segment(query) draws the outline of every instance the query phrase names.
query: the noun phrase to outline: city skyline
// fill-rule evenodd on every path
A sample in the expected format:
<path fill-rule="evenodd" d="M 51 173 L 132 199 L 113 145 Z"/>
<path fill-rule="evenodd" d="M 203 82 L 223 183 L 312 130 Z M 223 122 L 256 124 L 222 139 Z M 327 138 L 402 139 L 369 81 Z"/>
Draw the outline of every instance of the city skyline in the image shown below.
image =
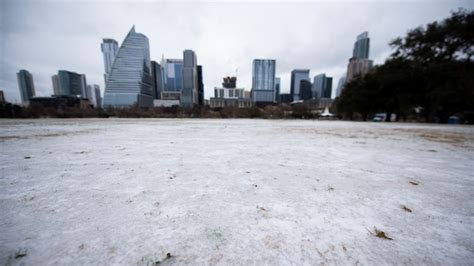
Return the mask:
<path fill-rule="evenodd" d="M 20 69 L 26 69 L 35 76 L 36 96 L 49 96 L 54 92 L 50 76 L 62 69 L 86 74 L 88 83 L 105 88 L 103 57 L 100 45 L 104 38 L 113 38 L 120 44 L 133 23 L 150 39 L 150 59 L 159 62 L 163 55 L 167 58 L 180 58 L 184 49 L 191 49 L 199 56 L 199 64 L 205 68 L 204 81 L 206 99 L 213 95 L 213 88 L 220 85 L 222 76 L 237 74 L 240 85 L 249 91 L 252 87 L 252 60 L 256 58 L 271 58 L 277 61 L 276 76 L 281 78 L 281 93 L 288 93 L 290 88 L 290 74 L 293 69 L 309 69 L 311 74 L 325 73 L 337 80 L 346 72 L 348 59 L 352 56 L 354 40 L 360 32 L 369 31 L 370 40 L 370 57 L 376 65 L 382 63 L 390 52 L 388 41 L 403 34 L 415 25 L 422 25 L 436 18 L 448 16 L 450 12 L 460 7 L 473 7 L 468 1 L 436 2 L 427 10 L 423 9 L 425 2 L 418 2 L 408 5 L 398 4 L 395 11 L 390 9 L 397 3 L 371 3 L 367 4 L 345 3 L 330 4 L 318 3 L 235 3 L 231 4 L 217 3 L 144 3 L 128 5 L 117 3 L 112 6 L 103 2 L 96 4 L 61 3 L 55 2 L 23 2 L 3 1 L 1 10 L 4 17 L 2 31 L 0 71 L 0 89 L 4 90 L 7 100 L 19 102 L 20 98 L 15 75 Z M 353 7 L 354 14 L 344 14 L 342 25 L 335 25 L 336 17 L 346 5 Z M 131 14 L 120 21 L 113 21 L 105 8 L 111 8 L 114 12 Z M 64 30 L 59 20 L 65 16 L 70 17 L 72 22 L 68 31 Z M 254 18 L 256 14 L 267 9 L 271 10 L 266 19 Z M 276 19 L 282 16 L 298 18 L 291 22 L 281 22 Z M 382 23 L 371 23 L 376 15 L 383 17 Z M 60 12 L 58 15 L 40 19 L 51 12 Z M 314 16 L 299 16 L 312 11 Z M 230 10 L 235 10 L 238 15 L 228 14 Z M 85 11 L 91 16 L 78 16 Z M 182 8 L 183 15 L 174 13 Z M 198 7 L 200 15 L 192 13 Z M 253 8 L 244 14 L 239 14 L 249 8 Z M 301 28 L 297 31 L 291 29 L 296 26 Z M 192 16 L 184 16 L 191 12 Z"/>

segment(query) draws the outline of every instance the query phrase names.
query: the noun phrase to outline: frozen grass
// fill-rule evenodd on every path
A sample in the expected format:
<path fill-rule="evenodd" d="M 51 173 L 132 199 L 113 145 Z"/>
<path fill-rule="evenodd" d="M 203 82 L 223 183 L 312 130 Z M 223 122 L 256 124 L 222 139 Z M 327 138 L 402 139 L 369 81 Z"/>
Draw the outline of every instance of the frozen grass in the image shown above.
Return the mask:
<path fill-rule="evenodd" d="M 0 120 L 0 264 L 42 265 L 47 264 L 115 264 L 138 265 L 159 263 L 164 264 L 334 264 L 471 264 L 474 260 L 474 127 L 457 126 L 301 121 L 239 120 L 133 120 L 94 119 L 86 120 Z"/>

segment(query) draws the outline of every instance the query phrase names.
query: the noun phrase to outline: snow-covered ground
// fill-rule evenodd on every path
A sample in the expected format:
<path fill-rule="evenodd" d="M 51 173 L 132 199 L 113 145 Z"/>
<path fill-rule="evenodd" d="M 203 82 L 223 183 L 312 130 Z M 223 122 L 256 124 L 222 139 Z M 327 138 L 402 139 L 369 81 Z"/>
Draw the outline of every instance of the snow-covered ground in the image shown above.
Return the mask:
<path fill-rule="evenodd" d="M 85 120 L 0 120 L 0 264 L 42 265 L 46 264 L 69 265 L 111 264 L 140 265 L 158 262 L 174 264 L 240 264 L 244 265 L 305 264 L 473 264 L 474 257 L 474 127 L 411 124 L 267 120 L 232 120 L 93 119 Z M 376 237 L 375 229 L 382 231 L 393 240 Z"/>

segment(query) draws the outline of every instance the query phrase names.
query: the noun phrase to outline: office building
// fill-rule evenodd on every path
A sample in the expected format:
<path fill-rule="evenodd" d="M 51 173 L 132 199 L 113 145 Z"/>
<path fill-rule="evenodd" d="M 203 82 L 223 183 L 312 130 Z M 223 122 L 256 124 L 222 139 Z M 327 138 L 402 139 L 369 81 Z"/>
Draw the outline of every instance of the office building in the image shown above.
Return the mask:
<path fill-rule="evenodd" d="M 312 85 L 310 81 L 306 80 L 301 80 L 300 83 L 300 100 L 307 101 L 305 100 L 310 100 L 312 97 Z"/>
<path fill-rule="evenodd" d="M 368 73 L 369 73 L 373 66 L 373 61 L 368 59 L 363 59 L 351 58 L 348 65 L 347 72 L 346 82 L 350 82 L 352 80 L 357 76 L 361 76 L 362 77 Z"/>
<path fill-rule="evenodd" d="M 177 91 L 181 92 L 182 90 L 182 76 L 183 60 L 181 59 L 162 59 L 162 65 L 165 72 L 165 90 L 168 91 Z"/>
<path fill-rule="evenodd" d="M 35 96 L 35 88 L 32 74 L 26 70 L 20 70 L 17 74 L 17 79 L 22 103 L 27 104 L 31 98 Z"/>
<path fill-rule="evenodd" d="M 346 74 L 345 74 L 339 79 L 337 88 L 336 92 L 336 96 L 335 96 L 336 98 L 340 96 L 345 86 L 346 80 Z"/>
<path fill-rule="evenodd" d="M 155 61 L 151 61 L 151 69 L 154 87 L 153 92 L 154 99 L 161 99 L 161 92 L 165 90 L 165 75 L 164 70 L 161 64 L 160 64 Z"/>
<path fill-rule="evenodd" d="M 203 106 L 205 101 L 204 100 L 204 88 L 203 77 L 202 66 L 200 65 L 197 66 L 198 85 L 198 105 Z"/>
<path fill-rule="evenodd" d="M 301 80 L 305 80 L 309 82 L 310 82 L 309 73 L 310 71 L 307 69 L 296 69 L 291 72 L 291 78 L 290 93 L 292 96 L 292 101 L 299 101 L 300 99 L 300 88 Z"/>
<path fill-rule="evenodd" d="M 119 49 L 117 41 L 113 39 L 105 38 L 102 43 L 101 46 L 101 50 L 103 54 L 104 66 L 104 70 L 105 72 L 104 77 L 104 81 L 107 82 L 107 77 L 111 70 L 112 70 L 112 66 L 115 58 Z"/>
<path fill-rule="evenodd" d="M 183 64 L 182 73 L 183 71 L 182 80 L 182 88 L 181 105 L 184 107 L 192 107 L 196 104 L 198 104 L 198 88 L 197 65 L 197 58 L 195 52 L 191 50 L 185 50 L 183 53 Z"/>
<path fill-rule="evenodd" d="M 236 77 L 224 77 L 223 80 L 223 87 L 215 87 L 214 92 L 214 97 L 210 98 L 210 108 L 236 107 L 240 108 L 249 107 L 252 105 L 252 101 L 246 94 L 244 88 L 236 88 Z"/>
<path fill-rule="evenodd" d="M 331 98 L 332 90 L 332 77 L 327 77 L 324 73 L 318 75 L 313 78 L 312 94 L 312 98 L 314 99 Z"/>
<path fill-rule="evenodd" d="M 253 59 L 252 78 L 252 89 L 251 93 L 252 97 L 252 101 L 257 104 L 266 104 L 275 102 L 275 80 L 276 64 L 276 60 L 270 59 Z"/>
<path fill-rule="evenodd" d="M 101 99 L 100 89 L 99 85 L 95 84 L 91 85 L 87 85 L 87 98 L 94 108 L 101 108 L 101 104 L 102 98 Z"/>
<path fill-rule="evenodd" d="M 368 59 L 369 57 L 370 40 L 368 36 L 368 32 L 367 31 L 358 35 L 355 44 L 354 42 L 353 54 L 352 58 L 364 59 Z"/>
<path fill-rule="evenodd" d="M 113 62 L 112 67 L 107 79 L 105 90 L 103 107 L 110 107 L 118 108 L 131 107 L 136 105 L 140 108 L 147 108 L 153 106 L 153 81 L 151 75 L 151 68 L 149 46 L 148 38 L 143 34 L 135 32 L 135 27 L 133 26 L 122 43 Z"/>
<path fill-rule="evenodd" d="M 87 84 L 85 75 L 65 70 L 59 70 L 57 74 L 52 76 L 52 79 L 54 95 L 73 96 L 87 98 Z"/>
<path fill-rule="evenodd" d="M 275 94 L 275 102 L 279 102 L 281 101 L 280 96 L 281 79 L 278 77 L 275 78 L 275 84 L 274 82 L 275 90 L 274 88 Z"/>

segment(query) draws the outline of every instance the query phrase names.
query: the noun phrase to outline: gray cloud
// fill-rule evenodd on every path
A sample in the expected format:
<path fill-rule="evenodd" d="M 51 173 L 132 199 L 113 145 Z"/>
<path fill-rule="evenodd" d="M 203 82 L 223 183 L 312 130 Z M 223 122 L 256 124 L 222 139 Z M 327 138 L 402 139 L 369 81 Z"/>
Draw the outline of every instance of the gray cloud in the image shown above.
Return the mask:
<path fill-rule="evenodd" d="M 238 85 L 250 89 L 252 62 L 253 58 L 271 58 L 277 60 L 277 75 L 282 78 L 282 92 L 289 91 L 291 70 L 295 68 L 309 68 L 312 76 L 323 72 L 334 77 L 334 86 L 345 71 L 356 35 L 367 29 L 371 38 L 371 48 L 370 57 L 381 64 L 390 53 L 388 42 L 394 38 L 405 34 L 408 30 L 435 20 L 443 19 L 460 7 L 473 9 L 474 5 L 471 1 L 457 1 L 349 2 L 238 2 L 180 2 L 90 1 L 27 1 L 7 0 L 1 2 L 0 39 L 0 89 L 4 90 L 8 101 L 20 101 L 15 72 L 23 68 L 28 69 L 34 76 L 38 95 L 48 95 L 52 93 L 51 77 L 59 68 L 86 74 L 88 83 L 99 84 L 103 90 L 103 65 L 100 47 L 101 39 L 105 37 L 115 38 L 120 44 L 131 26 L 135 23 L 137 31 L 149 37 L 152 60 L 160 60 L 162 55 L 168 58 L 181 58 L 183 50 L 189 48 L 196 51 L 199 64 L 203 65 L 206 98 L 212 95 L 214 86 L 219 86 L 223 76 L 235 74 L 238 68 Z"/>

